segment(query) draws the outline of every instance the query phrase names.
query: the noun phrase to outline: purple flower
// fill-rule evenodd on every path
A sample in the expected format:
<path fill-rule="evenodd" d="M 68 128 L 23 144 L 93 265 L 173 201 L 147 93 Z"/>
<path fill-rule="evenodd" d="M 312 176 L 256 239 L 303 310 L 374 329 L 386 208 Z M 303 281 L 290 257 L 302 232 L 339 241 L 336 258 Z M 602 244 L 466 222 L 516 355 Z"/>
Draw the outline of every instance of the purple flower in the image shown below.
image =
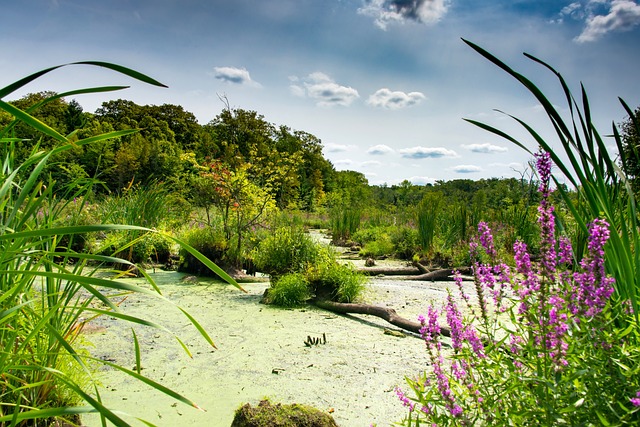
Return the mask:
<path fill-rule="evenodd" d="M 589 226 L 588 254 L 581 260 L 580 265 L 583 271 L 574 273 L 574 280 L 577 286 L 575 299 L 572 303 L 572 314 L 583 314 L 590 317 L 597 315 L 604 307 L 612 294 L 614 290 L 613 285 L 614 279 L 606 276 L 604 262 L 604 246 L 609 236 L 608 223 L 602 219 L 596 219 Z"/>
<path fill-rule="evenodd" d="M 414 409 L 415 404 L 407 397 L 402 389 L 398 387 L 395 387 L 395 392 L 398 398 L 403 404 L 404 406 L 408 407 L 410 411 L 413 411 Z"/>
<path fill-rule="evenodd" d="M 461 316 L 459 311 L 450 293 L 447 298 L 446 313 L 446 318 L 451 330 L 452 345 L 456 353 L 462 349 L 464 328 L 462 322 Z"/>
<path fill-rule="evenodd" d="M 486 222 L 478 222 L 478 230 L 479 234 L 480 242 L 483 247 L 488 255 L 493 259 L 497 254 L 494 245 L 493 237 L 491 231 Z"/>
<path fill-rule="evenodd" d="M 640 406 L 640 392 L 639 390 L 636 394 L 636 397 L 630 399 L 631 404 L 637 407 Z"/>

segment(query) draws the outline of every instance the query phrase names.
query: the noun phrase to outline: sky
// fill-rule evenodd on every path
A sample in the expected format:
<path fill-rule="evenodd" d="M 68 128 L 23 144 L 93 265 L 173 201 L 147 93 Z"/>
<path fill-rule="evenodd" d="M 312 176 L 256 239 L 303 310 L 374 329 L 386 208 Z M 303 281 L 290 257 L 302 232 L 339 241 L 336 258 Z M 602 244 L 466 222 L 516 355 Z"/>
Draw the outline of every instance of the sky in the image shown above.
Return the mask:
<path fill-rule="evenodd" d="M 626 119 L 619 96 L 634 109 L 640 105 L 640 3 L 632 0 L 191 0 L 0 0 L 0 70 L 0 86 L 5 86 L 33 72 L 54 65 L 87 60 L 112 62 L 138 70 L 166 84 L 169 88 L 156 88 L 104 69 L 80 65 L 60 68 L 9 96 L 5 101 L 43 90 L 64 91 L 81 87 L 122 84 L 132 86 L 124 91 L 75 97 L 86 111 L 93 112 L 106 100 L 123 98 L 145 105 L 178 104 L 194 114 L 202 125 L 212 120 L 226 107 L 220 98 L 227 98 L 229 106 L 258 112 L 268 122 L 313 134 L 322 141 L 324 154 L 338 170 L 353 170 L 363 173 L 372 185 L 395 185 L 406 180 L 418 185 L 443 180 L 519 177 L 527 175 L 530 155 L 513 144 L 463 120 L 472 119 L 500 128 L 535 151 L 535 142 L 509 114 L 523 120 L 554 144 L 554 135 L 546 116 L 532 95 L 513 78 L 463 43 L 462 38 L 479 45 L 533 81 L 564 115 L 569 112 L 556 77 L 546 69 L 523 55 L 523 51 L 548 63 L 561 73 L 578 100 L 582 83 L 589 97 L 594 123 L 602 135 L 612 134 L 611 126 Z"/>

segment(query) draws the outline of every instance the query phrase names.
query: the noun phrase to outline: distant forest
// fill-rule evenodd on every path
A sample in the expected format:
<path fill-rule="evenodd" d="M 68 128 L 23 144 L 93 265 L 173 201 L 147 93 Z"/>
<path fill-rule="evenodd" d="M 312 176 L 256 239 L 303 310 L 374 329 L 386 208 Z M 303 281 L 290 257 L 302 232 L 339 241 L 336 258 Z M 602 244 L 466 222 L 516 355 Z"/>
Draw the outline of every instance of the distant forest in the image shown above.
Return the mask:
<path fill-rule="evenodd" d="M 92 179 L 100 184 L 93 187 L 96 194 L 112 194 L 134 185 L 143 187 L 160 184 L 190 200 L 197 199 L 202 177 L 217 170 L 243 171 L 251 182 L 267 191 L 280 209 L 293 208 L 310 212 L 339 200 L 352 206 L 414 206 L 423 199 L 425 193 L 436 190 L 447 199 L 461 200 L 494 208 L 517 204 L 524 198 L 535 196 L 528 176 L 522 178 L 439 181 L 432 185 L 414 185 L 407 181 L 391 186 L 370 186 L 364 175 L 354 171 L 336 171 L 331 162 L 323 157 L 321 140 L 312 134 L 269 122 L 257 112 L 240 109 L 225 108 L 207 124 L 200 125 L 192 113 L 177 105 L 141 105 L 122 99 L 105 102 L 93 113 L 85 112 L 77 100 L 67 101 L 61 98 L 39 106 L 39 102 L 55 94 L 51 92 L 31 93 L 11 103 L 17 107 L 29 111 L 40 120 L 65 135 L 80 139 L 110 131 L 135 128 L 138 133 L 96 144 L 83 145 L 63 153 L 49 163 L 48 172 L 58 186 Z M 23 139 L 17 148 L 17 163 L 25 158 L 35 149 L 48 149 L 58 142 L 43 136 L 31 127 L 18 123 L 14 132 Z M 8 113 L 0 112 L 0 127 L 8 124 L 13 119 Z"/>

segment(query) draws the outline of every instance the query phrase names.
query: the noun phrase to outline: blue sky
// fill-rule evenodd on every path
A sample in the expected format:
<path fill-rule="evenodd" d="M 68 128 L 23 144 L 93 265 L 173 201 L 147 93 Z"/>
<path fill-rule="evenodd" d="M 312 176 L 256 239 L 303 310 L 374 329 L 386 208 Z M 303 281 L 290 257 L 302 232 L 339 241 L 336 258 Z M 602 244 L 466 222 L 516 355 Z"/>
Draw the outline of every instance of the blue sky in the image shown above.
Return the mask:
<path fill-rule="evenodd" d="M 326 157 L 340 170 L 348 169 L 363 172 L 371 184 L 396 184 L 406 179 L 418 184 L 440 180 L 520 176 L 530 158 L 521 150 L 462 120 L 468 118 L 494 125 L 533 145 L 517 125 L 494 108 L 512 114 L 535 126 L 542 135 L 552 139 L 552 131 L 535 100 L 517 83 L 462 42 L 462 37 L 482 46 L 536 82 L 555 104 L 565 107 L 556 82 L 549 72 L 522 56 L 523 51 L 545 60 L 561 72 L 577 96 L 581 81 L 587 89 L 592 105 L 595 124 L 603 134 L 610 134 L 612 123 L 626 118 L 617 98 L 622 96 L 633 109 L 640 104 L 640 3 L 632 0 L 489 0 L 180 0 L 0 0 L 3 24 L 0 28 L 2 86 L 32 72 L 52 65 L 82 60 L 111 61 L 139 70 L 169 85 L 168 89 L 147 86 L 104 70 L 81 66 L 60 69 L 9 98 L 43 90 L 63 91 L 81 86 L 128 83 L 132 88 L 122 92 L 76 98 L 91 113 L 106 99 L 126 98 L 141 104 L 177 104 L 194 113 L 203 124 L 217 116 L 224 106 L 219 97 L 225 95 L 231 106 L 259 112 L 268 122 L 310 132 L 322 140 Z"/>

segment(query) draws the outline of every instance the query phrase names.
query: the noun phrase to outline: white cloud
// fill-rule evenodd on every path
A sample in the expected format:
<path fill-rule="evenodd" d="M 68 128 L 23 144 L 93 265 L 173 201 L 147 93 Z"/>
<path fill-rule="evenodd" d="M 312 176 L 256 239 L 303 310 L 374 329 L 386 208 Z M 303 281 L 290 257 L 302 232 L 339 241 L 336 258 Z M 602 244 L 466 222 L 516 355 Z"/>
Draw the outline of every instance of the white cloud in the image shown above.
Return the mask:
<path fill-rule="evenodd" d="M 252 84 L 257 85 L 257 83 L 251 80 L 250 74 L 247 70 L 243 68 L 229 67 L 214 67 L 214 78 L 230 83 L 235 84 L 243 84 L 247 85 Z"/>
<path fill-rule="evenodd" d="M 595 41 L 606 34 L 613 31 L 623 31 L 628 30 L 635 26 L 640 24 L 640 5 L 631 0 L 611 0 L 609 11 L 606 15 L 600 14 L 590 14 L 586 20 L 586 26 L 583 32 L 574 40 L 580 43 Z"/>
<path fill-rule="evenodd" d="M 437 179 L 429 177 L 423 176 L 413 176 L 407 179 L 414 185 L 419 185 L 434 184 L 436 180 Z"/>
<path fill-rule="evenodd" d="M 458 165 L 453 167 L 452 166 L 451 170 L 457 173 L 474 173 L 481 172 L 482 168 L 479 167 L 474 165 Z"/>
<path fill-rule="evenodd" d="M 347 145 L 331 143 L 327 143 L 324 147 L 324 151 L 329 152 L 343 152 L 348 151 L 349 147 Z"/>
<path fill-rule="evenodd" d="M 351 159 L 340 159 L 342 160 L 337 160 L 332 162 L 336 168 L 343 169 L 348 169 L 353 167 L 354 163 Z"/>
<path fill-rule="evenodd" d="M 483 143 L 481 144 L 474 144 L 462 145 L 462 147 L 476 153 L 499 153 L 506 152 L 509 150 L 505 147 L 497 146 L 498 145 L 493 145 L 489 143 Z"/>
<path fill-rule="evenodd" d="M 388 24 L 396 22 L 401 24 L 410 21 L 421 23 L 430 24 L 437 22 L 446 14 L 450 0 L 364 0 L 366 4 L 357 11 L 362 14 L 373 17 L 377 26 L 385 31 Z"/>
<path fill-rule="evenodd" d="M 290 87 L 293 93 L 299 96 L 304 95 L 316 100 L 317 105 L 323 107 L 330 107 L 335 105 L 344 106 L 349 106 L 355 99 L 359 98 L 358 91 L 351 87 L 339 85 L 329 76 L 321 72 L 314 72 L 307 77 L 301 84 L 294 78 L 289 77 L 293 84 Z"/>
<path fill-rule="evenodd" d="M 419 146 L 400 150 L 399 151 L 402 157 L 415 159 L 432 158 L 453 157 L 457 157 L 457 153 L 455 151 L 442 147 L 424 147 Z"/>
<path fill-rule="evenodd" d="M 395 110 L 404 108 L 419 104 L 422 100 L 426 99 L 425 95 L 420 92 L 411 92 L 407 93 L 399 91 L 392 91 L 387 88 L 382 88 L 377 91 L 368 98 L 367 104 L 372 106 Z"/>
<path fill-rule="evenodd" d="M 363 168 L 370 167 L 377 167 L 382 165 L 382 163 L 378 161 L 366 161 L 361 163 L 361 167 L 365 167 Z"/>
<path fill-rule="evenodd" d="M 367 153 L 373 155 L 382 155 L 394 152 L 394 150 L 390 147 L 386 145 L 382 144 L 378 145 L 377 145 L 370 147 L 367 151 Z"/>

